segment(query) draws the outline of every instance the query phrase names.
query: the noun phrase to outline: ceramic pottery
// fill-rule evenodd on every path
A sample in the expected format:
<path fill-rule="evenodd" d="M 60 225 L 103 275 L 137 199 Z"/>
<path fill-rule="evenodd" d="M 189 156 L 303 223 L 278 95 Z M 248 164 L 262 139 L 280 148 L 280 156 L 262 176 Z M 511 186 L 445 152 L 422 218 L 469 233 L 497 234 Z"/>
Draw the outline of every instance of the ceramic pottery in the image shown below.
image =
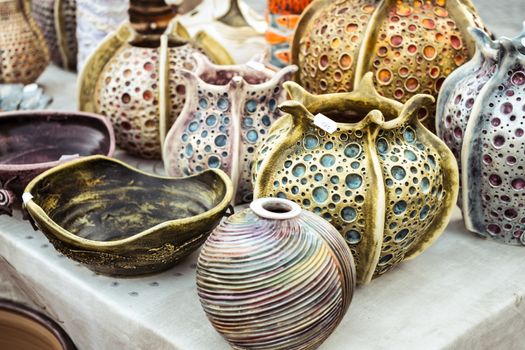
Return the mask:
<path fill-rule="evenodd" d="M 29 13 L 29 3 L 25 0 L 0 0 L 0 25 L 2 29 L 0 33 L 0 83 L 17 83 L 28 84 L 34 82 L 41 74 L 49 63 L 48 50 L 45 44 L 45 39 L 37 24 Z"/>
<path fill-rule="evenodd" d="M 22 84 L 0 84 L 0 112 L 6 112 L 20 110 L 45 109 L 52 101 L 52 98 L 44 94 L 43 90 L 36 84 L 30 84 L 25 86 Z"/>
<path fill-rule="evenodd" d="M 475 54 L 475 44 L 466 31 L 468 26 L 483 27 L 470 0 L 343 0 L 339 1 L 325 0 L 316 0 L 303 14 L 298 25 L 292 48 L 292 62 L 300 67 L 296 81 L 310 92 L 318 94 L 352 91 L 366 72 L 373 71 L 375 79 L 375 85 L 380 94 L 404 103 L 417 93 L 425 93 L 436 97 L 445 78 Z M 418 111 L 427 128 L 434 130 L 435 105 Z"/>
<path fill-rule="evenodd" d="M 109 34 L 117 30 L 120 25 L 127 19 L 127 12 L 129 0 L 76 0 L 77 10 L 77 28 L 76 32 L 78 49 L 77 62 L 77 71 L 81 71 L 85 61 L 103 39 Z"/>
<path fill-rule="evenodd" d="M 25 203 L 25 207 L 38 227 L 48 238 L 58 251 L 97 272 L 109 275 L 130 276 L 158 272 L 169 268 L 198 248 L 225 214 L 233 193 L 231 182 L 225 173 L 219 170 L 208 170 L 195 176 L 184 178 L 169 178 L 150 175 L 119 161 L 101 156 L 93 156 L 56 167 L 36 177 L 26 188 L 26 197 L 32 198 Z"/>
<path fill-rule="evenodd" d="M 52 62 L 61 67 L 72 70 L 76 69 L 77 48 L 76 29 L 76 0 L 38 0 L 32 2 L 32 14 L 43 33 L 47 42 Z"/>
<path fill-rule="evenodd" d="M 281 118 L 272 128 L 265 143 L 260 146 L 254 161 L 254 194 L 256 198 L 269 196 L 286 198 L 301 204 L 304 208 L 321 216 L 332 223 L 346 240 L 353 253 L 356 265 L 358 282 L 365 283 L 389 270 L 405 259 L 414 258 L 431 245 L 445 229 L 456 201 L 458 189 L 458 172 L 455 159 L 444 143 L 422 126 L 417 117 L 417 110 L 434 103 L 430 95 L 416 95 L 404 105 L 381 96 L 374 90 L 372 73 L 367 73 L 355 92 L 313 96 L 294 83 L 284 83 L 293 100 L 281 104 L 280 109 L 290 114 Z M 313 123 L 318 113 L 325 115 L 333 129 L 325 131 Z"/>
<path fill-rule="evenodd" d="M 267 198 L 254 201 L 248 209 L 230 217 L 214 230 L 204 245 L 198 260 L 197 273 L 197 288 L 202 306 L 213 326 L 235 349 L 315 349 L 333 332 L 345 314 L 351 302 L 355 286 L 355 272 L 352 256 L 344 241 L 334 227 L 316 215 L 303 210 L 295 203 L 283 199 Z"/>
<path fill-rule="evenodd" d="M 57 323 L 47 316 L 21 304 L 0 298 L 0 347 L 3 349 L 21 349 L 28 350 L 32 349 L 61 350 L 75 350 L 77 349 L 69 336 Z"/>
<path fill-rule="evenodd" d="M 194 40 L 190 39 L 185 29 L 174 23 L 173 28 L 168 28 L 167 32 L 172 34 L 161 37 L 174 13 L 163 1 L 143 2 L 132 0 L 130 4 L 130 23 L 124 25 L 115 33 L 107 38 L 85 64 L 79 79 L 79 106 L 81 110 L 102 114 L 112 122 L 116 135 L 117 145 L 131 154 L 145 158 L 161 158 L 161 136 L 159 126 L 160 113 L 165 107 L 161 100 L 170 105 L 167 125 L 171 126 L 180 112 L 184 103 L 186 94 L 182 79 L 177 72 L 176 68 L 194 69 L 195 65 L 192 52 L 206 52 L 214 61 L 224 64 L 232 62 L 230 56 L 220 45 L 202 33 Z"/>
<path fill-rule="evenodd" d="M 522 165 L 525 161 L 523 154 L 525 143 L 523 98 L 525 98 L 525 48 L 523 44 L 525 31 L 513 41 L 505 38 L 493 43 L 482 31 L 473 30 L 473 35 L 478 41 L 478 52 L 470 62 L 449 77 L 444 84 L 438 103 L 437 125 L 438 135 L 443 138 L 456 156 L 461 169 L 462 196 L 460 202 L 466 227 L 470 231 L 502 243 L 525 246 L 525 210 L 522 205 L 525 195 L 525 172 Z"/>
<path fill-rule="evenodd" d="M 265 137 L 270 126 L 281 114 L 276 106 L 286 98 L 286 93 L 281 87 L 283 82 L 290 79 L 292 74 L 298 69 L 293 65 L 277 72 L 264 68 L 258 70 L 245 65 L 231 66 L 218 66 L 211 64 L 203 55 L 193 55 L 198 62 L 196 72 L 181 70 L 181 75 L 184 79 L 187 99 L 183 109 L 164 141 L 163 160 L 167 173 L 172 176 L 181 176 L 199 172 L 207 168 L 220 168 L 231 176 L 235 190 L 235 204 L 252 201 L 251 168 L 252 159 L 256 145 Z"/>
<path fill-rule="evenodd" d="M 298 21 L 302 12 L 312 0 L 284 0 L 276 1 L 272 0 L 268 2 L 268 13 L 267 15 L 268 25 L 265 37 L 269 46 L 268 58 L 269 62 L 272 66 L 282 68 L 290 63 L 290 44 Z"/>
<path fill-rule="evenodd" d="M 110 124 L 101 116 L 86 113 L 42 111 L 0 113 L 0 214 L 4 213 L 11 214 L 13 207 L 17 208 L 22 204 L 19 200 L 25 186 L 37 175 L 46 170 L 77 157 L 98 154 L 112 156 L 115 146 L 113 131 Z"/>
<path fill-rule="evenodd" d="M 262 14 L 255 12 L 242 1 L 238 0 L 223 1 L 219 0 L 203 0 L 201 4 L 187 14 L 177 17 L 177 20 L 186 27 L 191 35 L 195 34 L 199 31 L 205 30 L 229 52 L 236 63 L 245 63 L 252 59 L 255 53 L 259 53 L 264 51 L 266 47 L 266 42 L 264 38 L 264 33 L 266 29 L 266 23 Z"/>

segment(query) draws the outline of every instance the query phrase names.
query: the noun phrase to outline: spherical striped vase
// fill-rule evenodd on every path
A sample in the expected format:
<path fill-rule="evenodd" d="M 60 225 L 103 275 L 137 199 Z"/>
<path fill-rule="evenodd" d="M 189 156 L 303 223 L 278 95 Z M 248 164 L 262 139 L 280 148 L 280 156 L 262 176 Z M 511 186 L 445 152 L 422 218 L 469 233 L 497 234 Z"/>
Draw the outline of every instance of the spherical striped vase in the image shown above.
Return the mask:
<path fill-rule="evenodd" d="M 346 243 L 334 227 L 319 216 L 303 210 L 295 203 L 287 200 L 274 198 L 262 198 L 251 203 L 250 208 L 230 217 L 214 230 L 204 245 L 199 258 L 197 272 L 197 287 L 202 306 L 213 326 L 235 349 L 313 349 L 318 347 L 338 325 L 349 307 L 355 286 L 355 270 L 352 255 Z"/>

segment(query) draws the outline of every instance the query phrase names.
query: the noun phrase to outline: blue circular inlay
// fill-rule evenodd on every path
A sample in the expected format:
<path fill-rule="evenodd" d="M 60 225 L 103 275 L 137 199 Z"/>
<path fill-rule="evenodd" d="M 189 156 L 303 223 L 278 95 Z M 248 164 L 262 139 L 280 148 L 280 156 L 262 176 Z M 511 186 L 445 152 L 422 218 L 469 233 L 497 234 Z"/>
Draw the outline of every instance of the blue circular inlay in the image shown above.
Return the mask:
<path fill-rule="evenodd" d="M 286 169 L 287 168 L 288 168 L 293 164 L 292 161 L 288 160 L 287 161 L 286 160 L 284 164 Z"/>
<path fill-rule="evenodd" d="M 225 146 L 227 141 L 227 137 L 224 135 L 218 135 L 215 139 L 215 145 L 219 147 L 223 147 Z"/>
<path fill-rule="evenodd" d="M 353 222 L 357 217 L 357 213 L 355 209 L 351 207 L 345 207 L 341 212 L 341 216 L 344 221 L 349 222 Z"/>
<path fill-rule="evenodd" d="M 209 131 L 205 130 L 201 133 L 201 137 L 204 138 L 206 138 L 208 136 L 208 132 Z"/>
<path fill-rule="evenodd" d="M 331 142 L 327 142 L 325 145 L 325 149 L 328 150 L 334 149 L 333 148 L 333 143 Z"/>
<path fill-rule="evenodd" d="M 213 126 L 215 125 L 217 121 L 217 117 L 214 115 L 209 115 L 206 119 L 206 124 L 209 126 Z"/>
<path fill-rule="evenodd" d="M 405 158 L 406 158 L 411 161 L 415 161 L 417 160 L 417 156 L 416 155 L 413 151 L 409 150 L 405 150 L 404 153 Z"/>
<path fill-rule="evenodd" d="M 388 142 L 387 140 L 383 138 L 379 138 L 377 141 L 377 142 L 376 146 L 379 153 L 383 154 L 387 153 L 389 147 Z"/>
<path fill-rule="evenodd" d="M 245 105 L 246 112 L 251 113 L 255 112 L 257 108 L 257 102 L 255 100 L 251 99 L 252 100 L 248 100 Z"/>
<path fill-rule="evenodd" d="M 221 164 L 221 159 L 218 157 L 214 155 L 208 158 L 208 166 L 211 168 L 219 168 Z"/>
<path fill-rule="evenodd" d="M 188 134 L 185 133 L 181 135 L 181 139 L 183 142 L 187 142 L 189 137 Z"/>
<path fill-rule="evenodd" d="M 429 154 L 428 159 L 432 167 L 435 168 L 436 166 L 436 162 L 434 156 L 430 155 Z"/>
<path fill-rule="evenodd" d="M 301 177 L 305 174 L 306 168 L 303 164 L 298 164 L 294 166 L 292 170 L 292 174 L 296 177 Z"/>
<path fill-rule="evenodd" d="M 404 179 L 406 175 L 406 171 L 402 167 L 398 166 L 393 166 L 391 169 L 391 173 L 394 178 L 395 179 L 399 181 L 403 180 Z"/>
<path fill-rule="evenodd" d="M 415 141 L 415 137 L 416 137 L 414 130 L 409 127 L 405 129 L 404 133 L 404 137 L 407 142 L 412 143 Z"/>
<path fill-rule="evenodd" d="M 187 157 L 191 157 L 193 154 L 193 148 L 192 144 L 187 144 L 185 148 L 185 153 Z"/>
<path fill-rule="evenodd" d="M 361 235 L 358 231 L 354 230 L 350 230 L 345 234 L 346 238 L 346 241 L 350 244 L 355 244 L 359 243 L 361 239 Z"/>
<path fill-rule="evenodd" d="M 319 203 L 321 203 L 325 202 L 328 198 L 328 191 L 326 188 L 322 187 L 315 187 L 312 192 L 314 200 Z"/>
<path fill-rule="evenodd" d="M 217 105 L 220 110 L 225 111 L 229 108 L 230 104 L 228 100 L 225 98 L 219 98 L 218 102 L 217 100 Z"/>
<path fill-rule="evenodd" d="M 274 112 L 276 108 L 277 103 L 275 99 L 271 98 L 273 99 L 270 99 L 268 103 L 269 109 L 272 112 Z"/>
<path fill-rule="evenodd" d="M 204 149 L 206 153 L 207 152 L 211 152 L 211 150 L 212 150 L 210 145 L 206 145 Z"/>
<path fill-rule="evenodd" d="M 199 103 L 198 101 L 199 107 L 201 107 L 203 109 L 207 109 L 208 107 L 208 101 L 204 98 L 199 99 Z"/>
<path fill-rule="evenodd" d="M 353 158 L 358 157 L 361 153 L 361 147 L 359 144 L 355 143 L 348 144 L 345 148 L 344 152 L 346 157 Z"/>
<path fill-rule="evenodd" d="M 424 193 L 428 193 L 430 189 L 430 183 L 429 179 L 425 177 L 425 178 L 422 179 L 420 184 L 421 188 Z"/>
<path fill-rule="evenodd" d="M 430 209 L 431 208 L 427 205 L 425 205 L 421 210 L 419 215 L 421 220 L 423 220 L 428 216 Z"/>
<path fill-rule="evenodd" d="M 247 136 L 248 141 L 252 142 L 252 143 L 257 141 L 258 137 L 258 135 L 257 131 L 253 130 L 251 130 L 247 132 Z"/>
<path fill-rule="evenodd" d="M 323 166 L 328 168 L 334 165 L 335 163 L 335 157 L 331 155 L 328 154 L 321 157 L 320 162 Z"/>
<path fill-rule="evenodd" d="M 409 230 L 407 229 L 402 229 L 396 234 L 394 239 L 396 242 L 400 242 L 404 240 L 408 235 L 409 234 Z"/>
<path fill-rule="evenodd" d="M 406 201 L 402 200 L 401 200 L 394 204 L 393 210 L 396 215 L 399 215 L 406 211 L 407 205 Z"/>
<path fill-rule="evenodd" d="M 319 143 L 319 141 L 317 137 L 313 135 L 306 135 L 304 139 L 304 147 L 307 149 L 313 149 L 317 147 Z"/>
<path fill-rule="evenodd" d="M 247 127 L 252 127 L 253 125 L 253 118 L 249 117 L 246 117 L 243 122 L 244 126 Z"/>
<path fill-rule="evenodd" d="M 362 178 L 360 175 L 356 174 L 350 174 L 346 176 L 346 185 L 351 189 L 355 189 L 359 188 L 362 184 Z"/>
<path fill-rule="evenodd" d="M 267 127 L 269 127 L 271 124 L 271 120 L 269 116 L 268 115 L 264 115 L 261 120 L 262 124 Z"/>
<path fill-rule="evenodd" d="M 188 125 L 188 130 L 191 132 L 195 132 L 198 128 L 198 122 L 194 121 L 192 122 Z"/>
<path fill-rule="evenodd" d="M 292 194 L 296 195 L 297 194 L 299 193 L 299 188 L 297 186 L 293 186 L 291 189 Z"/>
<path fill-rule="evenodd" d="M 317 181 L 321 181 L 323 179 L 323 175 L 321 173 L 317 173 L 316 175 L 315 173 L 314 179 Z"/>
<path fill-rule="evenodd" d="M 339 177 L 337 176 L 333 176 L 330 178 L 330 182 L 333 184 L 338 184 L 339 182 Z"/>

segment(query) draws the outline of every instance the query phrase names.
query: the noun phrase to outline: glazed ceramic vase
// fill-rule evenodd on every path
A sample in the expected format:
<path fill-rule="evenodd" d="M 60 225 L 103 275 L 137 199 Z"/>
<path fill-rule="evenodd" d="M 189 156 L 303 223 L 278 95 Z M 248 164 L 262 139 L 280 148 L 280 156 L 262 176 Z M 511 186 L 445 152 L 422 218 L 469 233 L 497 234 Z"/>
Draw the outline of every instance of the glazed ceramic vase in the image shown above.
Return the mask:
<path fill-rule="evenodd" d="M 470 59 L 475 54 L 475 44 L 466 31 L 468 26 L 483 27 L 470 0 L 316 0 L 305 10 L 297 27 L 292 49 L 292 62 L 300 67 L 296 81 L 310 92 L 320 94 L 351 91 L 369 70 L 374 73 L 376 90 L 382 95 L 404 103 L 417 93 L 425 93 L 436 97 L 445 78 L 455 69 Z M 418 112 L 426 127 L 433 131 L 435 106 L 431 105 Z"/>
<path fill-rule="evenodd" d="M 100 116 L 86 113 L 46 111 L 22 112 L 0 113 L 0 214 L 12 214 L 12 210 L 20 208 L 22 203 L 22 194 L 25 186 L 37 175 L 51 168 L 78 157 L 99 154 L 112 156 L 115 148 L 115 141 L 113 131 L 109 122 Z"/>
<path fill-rule="evenodd" d="M 104 38 L 109 34 L 117 30 L 120 25 L 127 19 L 127 12 L 129 0 L 76 0 L 77 10 L 77 28 L 76 32 L 78 49 L 77 62 L 77 71 L 81 71 L 86 60 Z"/>
<path fill-rule="evenodd" d="M 171 267 L 199 247 L 225 214 L 233 195 L 231 181 L 225 173 L 219 170 L 208 170 L 192 177 L 180 178 L 166 178 L 145 173 L 117 160 L 101 156 L 91 156 L 55 167 L 38 176 L 25 187 L 24 205 L 37 226 L 46 236 L 58 251 L 99 273 L 118 276 L 131 276 L 158 272 Z"/>
<path fill-rule="evenodd" d="M 266 46 L 266 42 L 264 38 L 264 32 L 266 28 L 266 24 L 263 15 L 254 11 L 250 8 L 241 0 L 204 0 L 195 9 L 177 18 L 180 23 L 186 27 L 191 35 L 195 35 L 199 31 L 204 30 L 217 41 L 220 42 L 231 55 L 235 62 L 239 64 L 245 63 L 251 60 L 254 54 L 263 52 Z"/>
<path fill-rule="evenodd" d="M 445 82 L 438 101 L 437 126 L 438 134 L 452 150 L 456 157 L 461 170 L 461 198 L 459 203 L 462 208 L 466 228 L 482 236 L 500 242 L 513 245 L 525 246 L 525 210 L 522 205 L 525 195 L 525 172 L 522 165 L 525 161 L 523 150 L 525 146 L 525 128 L 523 124 L 525 89 L 525 49 L 524 44 L 525 32 L 512 40 L 504 38 L 494 42 L 480 31 L 473 28 L 472 32 L 478 43 L 478 51 L 473 59 L 455 72 Z"/>
<path fill-rule="evenodd" d="M 266 32 L 265 37 L 269 46 L 268 51 L 268 60 L 270 65 L 280 68 L 290 64 L 291 59 L 290 44 L 298 21 L 302 12 L 312 0 L 270 0 L 268 3 L 268 11 L 267 16 L 268 26 Z"/>
<path fill-rule="evenodd" d="M 29 4 L 26 0 L 0 0 L 0 25 L 2 29 L 0 32 L 0 83 L 17 83 L 26 84 L 33 83 L 41 74 L 47 66 L 49 62 L 49 56 L 48 51 L 43 34 L 34 20 L 30 15 Z"/>
<path fill-rule="evenodd" d="M 254 201 L 249 208 L 227 219 L 213 231 L 203 246 L 197 265 L 197 288 L 202 306 L 214 328 L 236 349 L 315 349 L 333 332 L 345 314 L 352 299 L 355 283 L 355 271 L 350 251 L 336 229 L 320 217 L 303 210 L 295 203 L 282 199 L 268 198 Z"/>
<path fill-rule="evenodd" d="M 430 95 L 416 95 L 405 104 L 380 96 L 373 86 L 372 73 L 367 73 L 355 92 L 314 96 L 308 93 L 295 83 L 284 83 L 293 100 L 281 104 L 280 109 L 288 114 L 274 124 L 264 144 L 260 145 L 254 160 L 254 197 L 285 197 L 331 222 L 345 239 L 352 251 L 356 265 L 358 283 L 368 283 L 373 278 L 386 272 L 404 260 L 414 258 L 431 245 L 445 229 L 456 201 L 458 189 L 458 173 L 456 161 L 446 145 L 419 123 L 417 110 L 434 103 Z"/>
<path fill-rule="evenodd" d="M 75 70 L 77 65 L 77 50 L 76 27 L 76 0 L 32 0 L 32 14 L 42 31 L 47 42 L 51 60 L 55 64 L 66 69 Z"/>
<path fill-rule="evenodd" d="M 235 204 L 250 202 L 252 198 L 251 165 L 256 146 L 266 135 L 271 124 L 281 115 L 276 106 L 286 99 L 286 93 L 282 87 L 283 82 L 289 80 L 297 68 L 292 65 L 277 72 L 266 68 L 260 63 L 263 68 L 255 69 L 245 65 L 229 66 L 220 66 L 214 65 L 202 55 L 193 55 L 197 61 L 197 69 L 194 73 L 184 70 L 179 73 L 185 79 L 186 102 L 180 115 L 169 131 L 163 145 L 163 160 L 167 173 L 172 176 L 182 176 L 202 171 L 207 168 L 220 168 L 231 176 L 235 190 Z"/>
<path fill-rule="evenodd" d="M 174 22 L 169 26 L 170 21 L 175 14 L 170 6 L 165 5 L 164 0 L 152 0 L 148 1 L 130 0 L 130 23 L 122 25 L 118 31 L 107 38 L 85 64 L 79 79 L 79 108 L 84 111 L 94 112 L 106 116 L 112 123 L 115 130 L 117 145 L 131 154 L 144 158 L 161 158 L 161 136 L 159 126 L 160 113 L 164 108 L 161 100 L 169 104 L 168 126 L 172 125 L 184 105 L 186 94 L 182 79 L 177 72 L 177 68 L 194 69 L 196 63 L 191 54 L 197 52 L 204 52 L 216 62 L 223 64 L 231 63 L 231 57 L 220 45 L 204 33 L 200 33 L 195 40 L 191 39 L 183 27 Z"/>

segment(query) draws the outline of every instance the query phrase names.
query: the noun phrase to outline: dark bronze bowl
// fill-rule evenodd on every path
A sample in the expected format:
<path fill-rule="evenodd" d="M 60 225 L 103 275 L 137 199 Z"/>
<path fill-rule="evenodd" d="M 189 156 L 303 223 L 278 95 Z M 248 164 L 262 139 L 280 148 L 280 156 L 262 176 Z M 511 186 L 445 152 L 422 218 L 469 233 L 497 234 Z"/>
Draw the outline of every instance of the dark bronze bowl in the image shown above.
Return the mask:
<path fill-rule="evenodd" d="M 50 350 L 75 350 L 76 348 L 71 339 L 57 323 L 42 313 L 35 311 L 24 305 L 0 298 L 0 349 L 35 350 L 39 350 L 43 349 Z"/>
<path fill-rule="evenodd" d="M 23 112 L 0 113 L 0 213 L 11 214 L 13 208 L 19 208 L 21 203 L 20 197 L 26 185 L 38 174 L 75 157 L 99 154 L 111 156 L 115 147 L 115 141 L 112 127 L 104 117 L 88 113 L 48 111 L 26 111 Z"/>
<path fill-rule="evenodd" d="M 228 176 L 220 170 L 208 170 L 196 175 L 184 178 L 173 178 L 154 176 L 135 169 L 120 161 L 101 156 L 92 156 L 58 166 L 36 177 L 27 187 L 24 195 L 26 199 L 25 207 L 40 230 L 44 232 L 56 249 L 65 255 L 88 266 L 92 270 L 103 274 L 125 276 L 153 273 L 169 268 L 200 246 L 225 214 L 233 195 L 233 186 Z"/>

